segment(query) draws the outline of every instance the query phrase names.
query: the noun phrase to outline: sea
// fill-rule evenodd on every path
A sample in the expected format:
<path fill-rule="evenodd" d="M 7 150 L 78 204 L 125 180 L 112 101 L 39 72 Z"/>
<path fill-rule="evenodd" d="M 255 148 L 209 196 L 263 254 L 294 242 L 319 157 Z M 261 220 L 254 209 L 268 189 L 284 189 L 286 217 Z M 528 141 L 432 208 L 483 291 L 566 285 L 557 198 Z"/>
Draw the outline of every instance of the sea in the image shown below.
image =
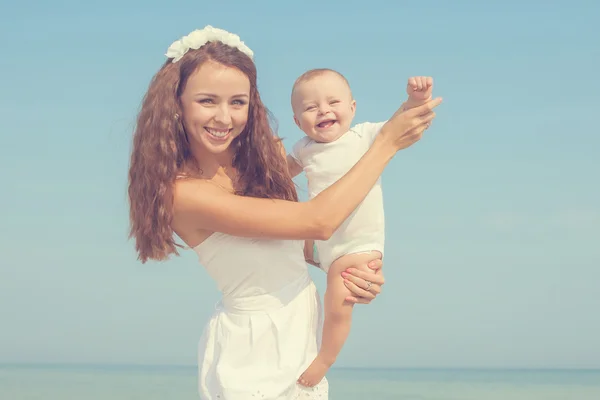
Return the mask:
<path fill-rule="evenodd" d="M 463 369 L 370 369 L 339 368 L 329 371 L 328 378 L 330 385 L 330 400 L 490 400 L 600 400 L 600 370 L 517 370 L 495 369 L 491 370 Z M 196 390 L 196 368 L 189 366 L 110 366 L 88 365 L 84 366 L 50 365 L 0 365 L 0 400 L 199 400 Z"/>

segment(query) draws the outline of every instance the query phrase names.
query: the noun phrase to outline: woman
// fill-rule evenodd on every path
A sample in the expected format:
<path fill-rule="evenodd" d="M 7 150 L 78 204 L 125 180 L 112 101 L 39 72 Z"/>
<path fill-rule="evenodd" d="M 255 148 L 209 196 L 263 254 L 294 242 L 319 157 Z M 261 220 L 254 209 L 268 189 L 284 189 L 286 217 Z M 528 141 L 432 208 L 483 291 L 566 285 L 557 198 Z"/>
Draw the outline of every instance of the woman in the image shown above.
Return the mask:
<path fill-rule="evenodd" d="M 345 177 L 311 201 L 299 203 L 286 163 L 285 152 L 270 127 L 267 112 L 256 88 L 257 77 L 252 52 L 236 35 L 208 26 L 173 43 L 167 53 L 168 59 L 152 80 L 139 114 L 134 139 L 129 177 L 131 231 L 142 263 L 149 259 L 163 260 L 176 252 L 174 232 L 195 252 L 223 294 L 220 305 L 207 325 L 199 346 L 199 391 L 202 399 L 327 399 L 327 380 L 310 389 L 296 384 L 297 378 L 317 354 L 321 315 L 318 293 L 308 274 L 303 252 L 304 239 L 327 239 L 362 200 L 396 152 L 416 142 L 435 115 L 432 111 L 439 100 L 393 117 L 366 154 Z M 347 287 L 363 302 L 367 302 L 379 292 L 384 279 L 374 272 L 354 271 L 347 279 Z"/>

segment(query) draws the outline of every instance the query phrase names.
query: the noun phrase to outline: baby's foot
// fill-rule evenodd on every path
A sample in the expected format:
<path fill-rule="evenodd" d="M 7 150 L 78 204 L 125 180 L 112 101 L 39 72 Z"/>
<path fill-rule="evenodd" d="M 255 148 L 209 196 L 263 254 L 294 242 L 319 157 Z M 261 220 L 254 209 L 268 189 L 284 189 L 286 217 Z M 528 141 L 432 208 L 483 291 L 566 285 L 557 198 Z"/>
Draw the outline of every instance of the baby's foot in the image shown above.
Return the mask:
<path fill-rule="evenodd" d="M 312 387 L 320 383 L 323 378 L 330 367 L 330 365 L 324 362 L 317 356 L 315 359 L 307 369 L 300 377 L 298 380 L 298 383 L 304 386 L 308 387 Z"/>

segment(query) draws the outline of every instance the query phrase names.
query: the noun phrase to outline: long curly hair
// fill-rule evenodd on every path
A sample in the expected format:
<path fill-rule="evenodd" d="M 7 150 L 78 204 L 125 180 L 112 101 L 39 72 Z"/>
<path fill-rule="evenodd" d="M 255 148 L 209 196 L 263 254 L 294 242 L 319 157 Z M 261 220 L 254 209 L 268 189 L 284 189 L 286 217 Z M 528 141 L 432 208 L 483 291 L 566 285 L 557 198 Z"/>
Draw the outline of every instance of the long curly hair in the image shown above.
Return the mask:
<path fill-rule="evenodd" d="M 204 62 L 213 61 L 242 71 L 250 80 L 250 97 L 247 123 L 242 133 L 230 143 L 234 150 L 233 165 L 237 172 L 237 195 L 298 201 L 296 190 L 280 148 L 279 140 L 271 125 L 271 115 L 262 102 L 257 87 L 257 74 L 255 64 L 248 56 L 237 49 L 218 42 L 210 42 L 198 49 L 189 51 L 175 64 L 168 59 L 153 78 L 144 97 L 135 128 L 130 163 L 128 192 L 130 207 L 130 238 L 134 238 L 139 260 L 144 264 L 148 259 L 165 260 L 172 254 L 178 254 L 172 226 L 173 212 L 173 186 L 177 175 L 187 163 L 194 162 L 182 121 L 180 99 L 188 79 Z"/>

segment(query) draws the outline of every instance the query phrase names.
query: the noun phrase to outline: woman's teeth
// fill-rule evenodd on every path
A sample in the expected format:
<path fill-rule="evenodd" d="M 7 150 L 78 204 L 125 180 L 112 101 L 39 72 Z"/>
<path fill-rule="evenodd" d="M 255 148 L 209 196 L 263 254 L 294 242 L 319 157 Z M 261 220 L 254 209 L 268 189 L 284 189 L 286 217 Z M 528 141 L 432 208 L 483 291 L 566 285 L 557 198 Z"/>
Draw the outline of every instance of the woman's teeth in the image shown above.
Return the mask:
<path fill-rule="evenodd" d="M 229 129 L 223 130 L 216 129 L 212 128 L 205 128 L 207 132 L 216 137 L 222 138 L 223 137 L 227 136 L 227 135 L 230 131 Z"/>

